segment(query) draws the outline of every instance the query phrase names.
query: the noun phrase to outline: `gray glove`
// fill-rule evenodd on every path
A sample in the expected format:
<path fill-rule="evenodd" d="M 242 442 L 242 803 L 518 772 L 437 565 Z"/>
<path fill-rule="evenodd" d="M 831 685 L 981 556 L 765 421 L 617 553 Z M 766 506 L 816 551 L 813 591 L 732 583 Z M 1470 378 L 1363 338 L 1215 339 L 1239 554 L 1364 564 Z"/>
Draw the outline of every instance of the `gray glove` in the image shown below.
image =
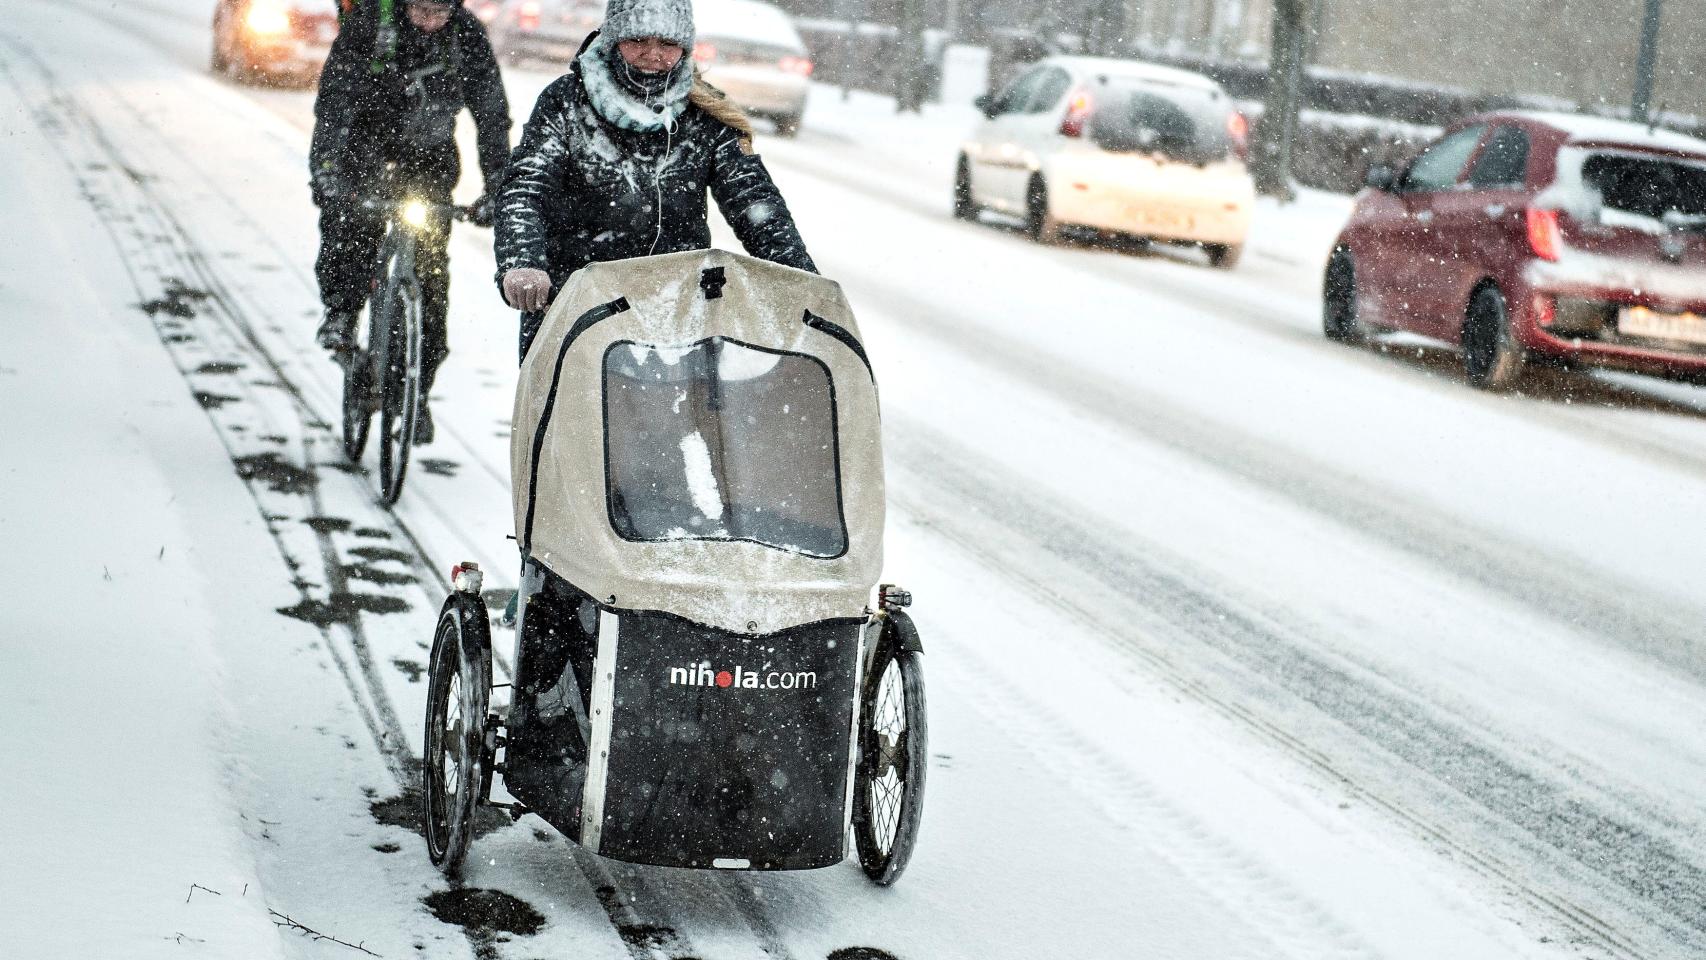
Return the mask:
<path fill-rule="evenodd" d="M 542 270 L 531 268 L 516 268 L 505 272 L 502 281 L 504 298 L 514 308 L 527 312 L 535 312 L 544 308 L 550 302 L 551 282 L 549 274 Z"/>

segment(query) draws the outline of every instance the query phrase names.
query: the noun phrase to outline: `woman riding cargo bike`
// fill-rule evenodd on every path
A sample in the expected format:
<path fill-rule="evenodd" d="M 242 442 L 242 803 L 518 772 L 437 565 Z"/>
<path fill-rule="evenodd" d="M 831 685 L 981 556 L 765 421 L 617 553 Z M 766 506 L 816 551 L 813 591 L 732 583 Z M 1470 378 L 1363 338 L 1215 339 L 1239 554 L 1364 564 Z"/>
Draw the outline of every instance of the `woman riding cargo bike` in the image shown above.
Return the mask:
<path fill-rule="evenodd" d="M 588 266 L 576 272 L 540 326 L 520 376 L 512 444 L 512 507 L 524 567 L 507 708 L 491 704 L 493 653 L 480 572 L 471 562 L 458 565 L 431 646 L 424 755 L 424 830 L 433 862 L 455 871 L 469 848 L 473 811 L 482 804 L 535 814 L 593 853 L 628 862 L 707 869 L 808 869 L 839 864 L 852 846 L 872 881 L 892 884 L 909 860 L 920 819 L 927 752 L 921 646 L 902 589 L 879 585 L 885 510 L 878 394 L 857 327 L 837 284 L 805 272 L 712 249 Z"/>
<path fill-rule="evenodd" d="M 685 2 L 612 0 L 603 32 L 590 39 L 568 74 L 544 92 L 506 173 L 497 238 L 500 282 L 510 303 L 523 309 L 523 361 L 512 435 L 513 512 L 523 564 L 514 665 L 506 710 L 491 706 L 493 654 L 478 567 L 459 564 L 432 643 L 424 763 L 424 828 L 432 861 L 454 872 L 467 851 L 477 805 L 536 814 L 596 854 L 633 862 L 712 869 L 805 869 L 841 863 L 851 845 L 872 881 L 891 884 L 909 861 L 919 823 L 927 753 L 920 643 L 899 588 L 879 586 L 884 513 L 880 420 L 873 372 L 839 285 L 818 277 L 779 194 L 751 148 L 750 126 L 692 74 L 692 13 Z M 744 245 L 763 261 L 708 249 L 707 188 Z"/>

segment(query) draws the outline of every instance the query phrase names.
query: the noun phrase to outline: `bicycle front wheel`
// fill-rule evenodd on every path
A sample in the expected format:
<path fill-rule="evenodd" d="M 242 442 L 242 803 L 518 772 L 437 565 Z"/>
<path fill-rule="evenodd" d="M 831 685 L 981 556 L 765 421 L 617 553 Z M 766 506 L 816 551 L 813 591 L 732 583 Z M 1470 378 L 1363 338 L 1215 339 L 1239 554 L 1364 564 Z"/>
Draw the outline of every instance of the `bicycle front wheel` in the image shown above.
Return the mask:
<path fill-rule="evenodd" d="M 388 359 L 382 368 L 383 383 L 380 424 L 380 472 L 382 501 L 389 507 L 400 499 L 414 436 L 421 384 L 422 310 L 420 288 L 414 277 L 393 277 L 384 292 L 388 300 L 386 314 L 390 324 Z"/>

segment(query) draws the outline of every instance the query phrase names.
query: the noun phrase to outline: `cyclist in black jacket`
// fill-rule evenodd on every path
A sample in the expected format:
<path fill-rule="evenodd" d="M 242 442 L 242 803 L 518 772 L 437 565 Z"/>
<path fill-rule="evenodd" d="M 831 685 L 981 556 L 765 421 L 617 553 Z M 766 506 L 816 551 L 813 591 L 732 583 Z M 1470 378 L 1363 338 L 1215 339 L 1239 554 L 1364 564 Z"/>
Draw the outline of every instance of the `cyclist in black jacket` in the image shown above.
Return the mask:
<path fill-rule="evenodd" d="M 498 186 L 509 149 L 510 113 L 495 57 L 482 24 L 456 0 L 345 0 L 341 27 L 321 77 L 315 108 L 316 121 L 310 152 L 311 187 L 320 215 L 321 244 L 316 269 L 325 316 L 317 338 L 341 362 L 354 346 L 355 319 L 366 301 L 387 213 L 371 205 L 385 168 L 394 163 L 397 182 L 408 195 L 447 206 L 461 170 L 454 137 L 455 119 L 465 106 L 475 118 L 479 159 L 487 196 Z M 422 281 L 424 333 L 421 402 L 414 443 L 430 443 L 434 429 L 425 403 L 437 370 L 447 353 L 448 222 L 440 222 L 419 247 L 417 268 Z M 489 224 L 491 202 L 484 196 L 478 204 L 475 221 Z"/>

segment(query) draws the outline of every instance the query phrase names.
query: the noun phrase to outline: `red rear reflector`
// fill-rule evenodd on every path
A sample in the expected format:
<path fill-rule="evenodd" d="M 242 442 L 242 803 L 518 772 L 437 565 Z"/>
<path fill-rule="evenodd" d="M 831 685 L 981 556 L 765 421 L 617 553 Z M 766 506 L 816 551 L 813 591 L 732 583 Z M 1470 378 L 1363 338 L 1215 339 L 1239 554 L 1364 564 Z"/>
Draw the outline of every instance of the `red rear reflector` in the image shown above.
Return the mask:
<path fill-rule="evenodd" d="M 1556 302 L 1552 297 L 1536 294 L 1533 298 L 1533 305 L 1537 324 L 1543 327 L 1550 327 L 1556 322 Z"/>
<path fill-rule="evenodd" d="M 714 62 L 717 56 L 717 51 L 714 45 L 705 43 L 695 44 L 693 53 L 693 57 L 695 61 L 701 64 L 708 64 Z"/>
<path fill-rule="evenodd" d="M 1527 230 L 1530 247 L 1535 256 L 1548 261 L 1555 261 L 1559 260 L 1562 241 L 1557 210 L 1529 207 L 1526 211 Z"/>
<path fill-rule="evenodd" d="M 783 71 L 804 76 L 811 76 L 815 65 L 810 59 L 803 57 L 789 56 L 781 59 L 779 65 Z"/>
<path fill-rule="evenodd" d="M 1091 112 L 1092 104 L 1088 91 L 1081 88 L 1073 93 L 1068 110 L 1059 130 L 1060 135 L 1074 138 L 1083 136 L 1085 124 Z"/>
<path fill-rule="evenodd" d="M 1249 150 L 1249 121 L 1241 112 L 1234 110 L 1228 114 L 1226 123 L 1228 135 L 1235 154 L 1241 160 L 1248 160 Z"/>

